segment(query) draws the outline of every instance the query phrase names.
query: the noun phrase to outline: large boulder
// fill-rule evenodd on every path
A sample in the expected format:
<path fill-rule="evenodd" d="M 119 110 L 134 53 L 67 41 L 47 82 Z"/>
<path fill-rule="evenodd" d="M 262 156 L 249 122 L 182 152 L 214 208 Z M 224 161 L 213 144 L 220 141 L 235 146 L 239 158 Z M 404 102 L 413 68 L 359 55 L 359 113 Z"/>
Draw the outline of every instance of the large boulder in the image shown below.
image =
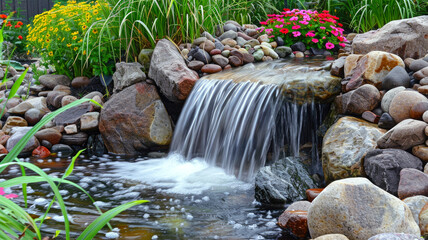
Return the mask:
<path fill-rule="evenodd" d="M 264 203 L 277 203 L 282 204 L 304 199 L 306 189 L 317 187 L 299 158 L 288 157 L 276 161 L 273 165 L 264 167 L 260 169 L 255 178 L 255 197 L 257 201 Z"/>
<path fill-rule="evenodd" d="M 376 50 L 390 52 L 396 54 L 402 58 L 412 58 L 417 59 L 425 56 L 428 50 L 428 15 L 413 18 L 400 20 L 392 21 L 387 24 L 380 29 L 357 35 L 354 39 L 352 45 L 352 49 L 353 53 L 362 54 Z"/>
<path fill-rule="evenodd" d="M 405 67 L 403 60 L 399 56 L 387 52 L 377 51 L 372 51 L 365 55 L 360 59 L 358 61 L 355 67 L 350 71 L 349 75 L 349 81 L 346 85 L 346 92 L 357 88 L 365 83 L 369 83 L 379 88 L 381 87 L 383 81 L 387 75 L 394 67 L 398 66 Z"/>
<path fill-rule="evenodd" d="M 367 153 L 364 160 L 364 170 L 368 177 L 374 184 L 388 192 L 394 195 L 397 195 L 398 186 L 400 177 L 400 171 L 405 168 L 414 168 L 422 171 L 422 161 L 416 157 L 409 153 L 403 150 L 397 149 L 375 149 Z"/>
<path fill-rule="evenodd" d="M 159 96 L 155 86 L 142 82 L 131 86 L 114 95 L 105 103 L 100 115 L 99 129 L 109 152 L 118 154 L 135 155 L 139 152 L 157 146 L 165 146 L 170 143 L 172 136 L 172 125 L 168 114 Z"/>
<path fill-rule="evenodd" d="M 157 44 L 152 56 L 148 77 L 154 80 L 162 93 L 171 101 L 176 102 L 180 102 L 186 99 L 199 77 L 196 72 L 188 68 L 183 58 L 173 43 L 166 39 L 162 39 Z"/>
<path fill-rule="evenodd" d="M 142 71 L 143 67 L 139 62 L 134 62 L 130 63 L 120 62 L 121 63 L 116 63 L 116 71 L 113 75 L 114 87 L 114 91 L 115 93 L 122 90 L 122 89 L 132 85 L 139 82 L 143 81 L 147 78 L 146 77 L 145 73 Z"/>
<path fill-rule="evenodd" d="M 330 127 L 324 136 L 322 150 L 322 162 L 324 174 L 326 182 L 354 176 L 364 176 L 362 161 L 366 153 L 376 147 L 376 142 L 385 132 L 385 130 L 378 128 L 376 124 L 371 124 L 363 120 L 352 117 L 342 117 L 335 124 Z"/>
<path fill-rule="evenodd" d="M 366 84 L 354 90 L 346 93 L 341 96 L 341 103 L 342 109 L 341 109 L 343 113 L 359 115 L 366 111 L 370 111 L 374 109 L 378 105 L 381 100 L 381 95 L 377 88 L 370 84 Z"/>
<path fill-rule="evenodd" d="M 424 143 L 426 139 L 425 130 L 428 124 L 422 121 L 411 119 L 406 119 L 398 124 L 387 132 L 382 137 L 378 139 L 377 144 L 379 148 L 396 148 L 406 150 L 414 146 Z"/>
<path fill-rule="evenodd" d="M 343 234 L 351 240 L 365 240 L 377 234 L 392 232 L 396 232 L 420 235 L 419 228 L 414 220 L 411 212 L 407 205 L 397 198 L 371 183 L 367 178 L 349 178 L 333 182 L 325 188 L 317 198 L 313 201 L 308 213 L 308 225 L 311 237 L 315 238 L 324 234 L 337 233 Z"/>
<path fill-rule="evenodd" d="M 396 94 L 390 103 L 389 108 L 389 113 L 393 118 L 396 123 L 398 123 L 406 119 L 410 118 L 410 114 L 412 107 L 421 102 L 427 102 L 428 104 L 428 99 L 423 95 L 415 91 L 411 90 L 401 91 Z"/>

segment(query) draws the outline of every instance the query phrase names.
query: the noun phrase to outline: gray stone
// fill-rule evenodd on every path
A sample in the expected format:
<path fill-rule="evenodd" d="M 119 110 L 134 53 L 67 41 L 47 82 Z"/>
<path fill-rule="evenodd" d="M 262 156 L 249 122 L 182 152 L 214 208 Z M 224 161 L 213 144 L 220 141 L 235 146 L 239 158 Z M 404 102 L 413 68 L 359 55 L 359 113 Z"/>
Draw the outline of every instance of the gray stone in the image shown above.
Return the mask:
<path fill-rule="evenodd" d="M 352 51 L 357 54 L 366 53 L 375 50 L 390 52 L 399 55 L 402 59 L 409 58 L 417 59 L 425 56 L 428 50 L 428 42 L 425 37 L 428 33 L 428 16 L 421 16 L 407 19 L 392 21 L 386 24 L 380 29 L 357 35 L 354 39 L 352 45 Z"/>
<path fill-rule="evenodd" d="M 143 67 L 140 63 L 136 62 L 130 63 L 120 62 L 121 63 L 116 63 L 116 71 L 113 76 L 114 86 L 114 93 L 121 91 L 122 89 L 139 82 L 145 81 L 146 77 L 145 73 L 142 70 Z"/>
<path fill-rule="evenodd" d="M 214 44 L 215 44 L 215 48 L 218 49 L 222 51 L 224 50 L 224 45 L 219 41 L 215 41 Z"/>
<path fill-rule="evenodd" d="M 27 132 L 31 130 L 31 128 L 29 127 L 14 127 L 13 129 L 13 133 L 9 139 L 8 139 L 5 147 L 10 153 L 15 146 L 24 136 Z M 21 154 L 31 154 L 33 150 L 37 148 L 40 144 L 36 137 L 32 136 L 26 144 L 21 152 Z"/>
<path fill-rule="evenodd" d="M 389 111 L 390 105 L 392 101 L 396 94 L 397 94 L 400 92 L 405 90 L 405 87 L 396 87 L 386 92 L 386 93 L 383 97 L 381 103 L 381 107 L 383 111 L 388 113 Z"/>
<path fill-rule="evenodd" d="M 63 135 L 61 139 L 61 143 L 68 145 L 84 146 L 86 143 L 88 139 L 88 134 L 87 134 L 83 132 L 79 132 L 79 133 L 67 135 Z"/>
<path fill-rule="evenodd" d="M 226 23 L 223 27 L 224 32 L 232 31 L 237 32 L 238 30 L 237 26 L 233 25 L 235 24 L 229 23 L 227 25 Z"/>
<path fill-rule="evenodd" d="M 56 144 L 51 147 L 51 152 L 53 153 L 57 153 L 59 157 L 60 156 L 63 157 L 67 157 L 71 156 L 74 152 L 72 148 L 70 146 L 63 144 Z"/>
<path fill-rule="evenodd" d="M 418 59 L 413 61 L 412 61 L 409 66 L 409 69 L 414 72 L 416 72 L 426 67 L 428 67 L 428 62 L 423 60 L 424 59 Z"/>
<path fill-rule="evenodd" d="M 315 240 L 349 240 L 345 235 L 341 234 L 325 234 L 327 235 L 323 235 L 314 239 Z"/>
<path fill-rule="evenodd" d="M 417 145 L 425 143 L 426 137 L 424 131 L 428 124 L 422 121 L 410 119 L 406 119 L 398 124 L 390 130 L 377 140 L 377 146 L 380 148 L 395 148 L 405 150 Z"/>
<path fill-rule="evenodd" d="M 54 121 L 56 125 L 65 125 L 78 123 L 81 116 L 91 110 L 91 104 L 87 103 L 84 103 L 66 110 L 55 117 L 53 121 Z"/>
<path fill-rule="evenodd" d="M 377 88 L 370 84 L 366 84 L 354 90 L 353 90 L 342 95 L 342 112 L 350 114 L 355 114 L 359 115 L 366 111 L 370 111 L 374 109 L 378 105 L 381 100 L 381 95 Z"/>
<path fill-rule="evenodd" d="M 385 129 L 389 129 L 393 128 L 396 124 L 393 118 L 386 112 L 382 114 L 379 120 L 378 125 L 381 128 Z"/>
<path fill-rule="evenodd" d="M 380 233 L 382 234 L 378 234 L 369 238 L 368 240 L 422 240 L 418 236 L 413 234 L 397 233 Z"/>
<path fill-rule="evenodd" d="M 224 41 L 223 40 L 228 38 L 233 39 L 235 39 L 237 36 L 237 32 L 232 30 L 231 30 L 224 32 L 219 38 L 220 41 Z"/>
<path fill-rule="evenodd" d="M 213 60 L 212 59 L 209 53 L 202 49 L 198 49 L 198 51 L 192 56 L 197 60 L 203 62 L 204 64 L 208 64 L 209 63 Z"/>
<path fill-rule="evenodd" d="M 413 218 L 410 210 L 405 203 L 383 190 L 377 187 L 365 178 L 350 178 L 336 181 L 327 186 L 314 200 L 308 214 L 308 226 L 312 238 L 332 233 L 339 233 L 344 235 L 353 240 L 365 240 L 377 234 L 387 232 L 398 232 L 419 235 L 419 228 Z"/>
<path fill-rule="evenodd" d="M 237 41 L 236 39 L 238 45 L 242 47 L 243 46 L 246 44 L 247 40 L 246 40 L 241 37 L 237 37 Z"/>
<path fill-rule="evenodd" d="M 39 77 L 39 82 L 48 88 L 51 89 L 58 85 L 70 86 L 71 82 L 70 78 L 64 75 L 43 75 Z"/>
<path fill-rule="evenodd" d="M 162 39 L 157 44 L 152 57 L 149 73 L 149 78 L 153 79 L 167 99 L 174 102 L 181 102 L 185 100 L 196 82 L 199 78 L 198 74 L 194 71 L 188 68 L 183 58 L 173 43 L 166 39 Z"/>
<path fill-rule="evenodd" d="M 193 70 L 197 71 L 202 70 L 200 69 L 204 66 L 204 62 L 196 60 L 193 60 L 189 62 L 188 67 Z"/>
<path fill-rule="evenodd" d="M 216 55 L 212 57 L 213 61 L 213 62 L 217 64 L 223 68 L 228 64 L 229 64 L 229 62 L 228 58 L 225 57 L 221 55 Z"/>
<path fill-rule="evenodd" d="M 346 59 L 346 55 L 335 60 L 332 65 L 330 73 L 335 76 L 337 76 L 343 78 L 344 78 L 344 67 Z"/>
<path fill-rule="evenodd" d="M 425 196 L 419 195 L 417 196 L 409 197 L 404 199 L 403 201 L 410 209 L 412 213 L 414 219 L 417 224 L 419 225 L 419 215 L 423 207 L 427 204 L 428 204 L 428 196 Z"/>
<path fill-rule="evenodd" d="M 196 38 L 193 42 L 192 45 L 194 46 L 198 46 L 202 43 L 208 40 L 208 38 L 206 37 L 198 37 L 200 38 Z"/>
<path fill-rule="evenodd" d="M 402 169 L 407 168 L 414 168 L 422 171 L 422 163 L 420 159 L 407 152 L 403 150 L 397 149 L 375 149 L 370 151 L 369 151 L 365 157 L 364 164 L 364 170 L 368 177 L 374 184 L 388 192 L 394 195 L 397 195 L 399 180 L 400 176 L 399 174 Z"/>
<path fill-rule="evenodd" d="M 297 51 L 304 52 L 306 51 L 306 47 L 304 43 L 302 42 L 296 42 L 296 43 L 290 46 L 293 51 Z"/>
<path fill-rule="evenodd" d="M 48 112 L 50 111 L 47 106 L 46 99 L 47 98 L 41 97 L 35 97 L 37 98 L 32 98 L 20 103 L 16 106 L 7 110 L 7 112 L 11 113 L 16 114 L 22 115 L 30 109 L 33 108 L 35 108 L 39 110 L 44 112 Z"/>
<path fill-rule="evenodd" d="M 82 115 L 80 119 L 80 129 L 83 131 L 96 131 L 98 130 L 99 118 L 99 112 L 90 112 Z"/>
<path fill-rule="evenodd" d="M 383 80 L 382 83 L 382 89 L 387 90 L 402 86 L 406 88 L 410 87 L 410 77 L 404 67 L 400 66 L 396 66 L 389 72 Z"/>
<path fill-rule="evenodd" d="M 247 44 L 251 46 L 252 47 L 254 47 L 261 44 L 260 43 L 257 39 L 252 39 L 248 41 L 244 44 L 246 45 Z"/>
<path fill-rule="evenodd" d="M 284 46 L 280 46 L 278 47 L 274 50 L 278 55 L 280 58 L 284 58 L 288 56 L 292 53 L 292 49 L 288 47 Z"/>
<path fill-rule="evenodd" d="M 284 203 L 293 202 L 305 198 L 305 190 L 311 188 L 315 188 L 316 186 L 299 158 L 286 157 L 288 158 L 279 160 L 270 166 L 263 167 L 257 174 L 255 180 L 255 197 L 257 201 L 264 203 Z"/>
<path fill-rule="evenodd" d="M 205 31 L 205 33 L 204 31 L 201 35 L 201 37 L 206 37 L 207 39 L 213 41 L 211 42 L 215 42 L 215 38 L 209 33 Z"/>

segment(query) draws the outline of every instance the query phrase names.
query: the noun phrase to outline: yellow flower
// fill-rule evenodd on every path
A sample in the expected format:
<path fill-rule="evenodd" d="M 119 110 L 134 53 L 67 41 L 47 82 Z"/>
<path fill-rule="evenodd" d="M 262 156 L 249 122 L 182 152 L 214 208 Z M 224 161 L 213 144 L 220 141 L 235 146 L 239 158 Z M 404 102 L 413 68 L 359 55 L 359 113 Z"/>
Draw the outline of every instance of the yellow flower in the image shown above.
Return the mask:
<path fill-rule="evenodd" d="M 74 35 L 72 36 L 76 35 L 80 34 L 78 33 L 80 32 L 76 31 L 70 34 Z"/>
<path fill-rule="evenodd" d="M 74 51 L 77 51 L 78 49 L 78 47 L 74 47 Z"/>
<path fill-rule="evenodd" d="M 71 47 L 71 45 L 73 44 L 69 43 L 68 42 L 67 47 Z"/>
<path fill-rule="evenodd" d="M 77 39 L 77 36 L 73 36 L 72 39 L 75 40 Z"/>
<path fill-rule="evenodd" d="M 82 30 L 86 30 L 87 26 L 85 25 L 83 25 L 82 28 Z"/>
<path fill-rule="evenodd" d="M 54 29 L 52 26 L 48 29 L 51 31 L 55 30 Z"/>
<path fill-rule="evenodd" d="M 86 50 L 84 50 L 83 53 L 83 55 L 86 55 Z"/>
<path fill-rule="evenodd" d="M 28 56 L 30 54 L 30 50 L 28 50 L 27 53 Z"/>
<path fill-rule="evenodd" d="M 49 53 L 49 56 L 53 57 L 51 56 L 53 56 L 53 52 L 51 50 Z"/>
<path fill-rule="evenodd" d="M 91 31 L 95 34 L 97 34 L 99 32 L 95 29 L 94 29 Z"/>

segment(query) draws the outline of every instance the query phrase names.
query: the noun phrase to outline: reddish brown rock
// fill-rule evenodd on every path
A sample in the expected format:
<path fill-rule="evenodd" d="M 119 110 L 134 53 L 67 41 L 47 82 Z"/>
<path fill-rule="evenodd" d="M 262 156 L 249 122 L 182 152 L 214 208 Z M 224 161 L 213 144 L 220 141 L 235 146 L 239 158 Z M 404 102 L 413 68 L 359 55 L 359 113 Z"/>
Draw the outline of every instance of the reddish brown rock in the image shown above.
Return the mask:
<path fill-rule="evenodd" d="M 78 77 L 77 77 L 72 80 L 71 85 L 74 88 L 78 88 L 85 87 L 89 85 L 91 81 L 88 77 L 82 76 Z"/>
<path fill-rule="evenodd" d="M 426 67 L 414 73 L 413 76 L 416 80 L 421 80 L 426 77 L 428 77 L 428 67 Z"/>
<path fill-rule="evenodd" d="M 428 147 L 425 145 L 417 145 L 419 146 L 414 146 L 412 149 L 412 154 L 419 158 L 420 159 L 425 162 L 428 162 Z"/>
<path fill-rule="evenodd" d="M 208 65 L 204 65 L 201 70 L 204 73 L 210 73 L 208 74 L 216 73 L 222 71 L 222 67 L 216 64 L 206 64 Z"/>
<path fill-rule="evenodd" d="M 247 53 L 243 53 L 243 60 L 244 64 L 251 63 L 255 61 L 254 56 L 251 54 Z"/>
<path fill-rule="evenodd" d="M 232 66 L 229 64 L 225 66 L 224 69 L 225 70 L 232 69 Z"/>
<path fill-rule="evenodd" d="M 308 213 L 307 211 L 297 210 L 293 210 L 289 211 L 284 211 L 278 219 L 278 226 L 283 229 L 289 231 L 295 236 L 300 238 L 304 238 L 308 236 L 309 232 L 307 222 L 307 217 Z"/>
<path fill-rule="evenodd" d="M 37 148 L 33 150 L 32 155 L 32 156 L 40 158 L 45 158 L 49 157 L 51 153 L 50 152 L 47 148 L 43 146 L 41 146 L 37 147 Z"/>
<path fill-rule="evenodd" d="M 428 175 L 423 172 L 416 169 L 408 168 L 403 168 L 400 173 L 400 179 L 398 189 L 398 195 L 400 199 L 404 199 L 408 197 L 419 195 L 428 196 Z"/>
<path fill-rule="evenodd" d="M 190 61 L 188 65 L 189 68 L 193 70 L 198 71 L 204 66 L 204 63 L 202 61 L 194 60 L 192 61 Z"/>
<path fill-rule="evenodd" d="M 428 86 L 426 85 L 422 86 L 419 86 L 417 89 L 418 92 L 422 94 L 427 95 L 428 93 Z M 416 83 L 415 85 L 417 85 Z"/>
<path fill-rule="evenodd" d="M 306 191 L 306 195 L 309 202 L 311 202 L 321 193 L 324 188 L 319 188 L 315 189 L 307 189 Z"/>
<path fill-rule="evenodd" d="M 0 145 L 0 154 L 7 154 L 10 152 L 3 146 L 5 145 Z"/>
<path fill-rule="evenodd" d="M 238 32 L 238 36 L 243 38 L 244 39 L 248 41 L 252 39 L 253 39 L 253 38 L 242 32 Z"/>
<path fill-rule="evenodd" d="M 244 58 L 243 53 L 238 50 L 233 50 L 230 52 L 230 56 L 234 56 L 238 57 L 242 62 Z"/>
<path fill-rule="evenodd" d="M 219 49 L 214 49 L 210 51 L 210 55 L 214 56 L 215 55 L 221 54 L 222 51 Z"/>
<path fill-rule="evenodd" d="M 423 117 L 424 112 L 428 110 L 428 102 L 419 102 L 412 106 L 412 107 L 410 111 L 410 117 L 414 119 L 421 120 L 422 120 L 422 115 Z"/>
<path fill-rule="evenodd" d="M 362 118 L 369 122 L 377 124 L 379 122 L 380 116 L 379 116 L 374 113 L 370 111 L 365 111 L 364 113 L 363 111 Z"/>
<path fill-rule="evenodd" d="M 423 95 L 415 91 L 410 90 L 406 90 L 400 92 L 395 95 L 390 104 L 389 111 L 389 113 L 393 118 L 396 123 L 398 123 L 406 119 L 410 118 L 410 112 L 413 107 L 414 106 L 418 103 L 423 102 L 428 102 L 428 99 Z"/>
<path fill-rule="evenodd" d="M 62 135 L 58 130 L 51 128 L 46 128 L 48 129 L 43 129 L 39 131 L 35 134 L 35 136 L 40 142 L 44 140 L 48 141 L 49 142 L 53 145 L 58 144 L 60 141 L 62 137 Z"/>
<path fill-rule="evenodd" d="M 10 135 L 4 135 L 0 137 L 0 144 L 4 146 L 5 146 L 7 142 L 10 137 Z"/>
<path fill-rule="evenodd" d="M 237 67 L 241 66 L 243 65 L 243 61 L 238 57 L 234 56 L 231 56 L 227 59 L 229 59 L 229 62 L 232 66 Z"/>

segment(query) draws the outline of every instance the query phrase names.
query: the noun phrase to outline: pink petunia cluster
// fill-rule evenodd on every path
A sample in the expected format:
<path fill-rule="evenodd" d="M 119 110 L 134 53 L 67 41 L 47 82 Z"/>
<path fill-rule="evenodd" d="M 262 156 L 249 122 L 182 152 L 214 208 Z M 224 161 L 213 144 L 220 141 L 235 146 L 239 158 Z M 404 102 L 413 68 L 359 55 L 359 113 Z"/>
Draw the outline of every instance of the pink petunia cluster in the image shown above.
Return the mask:
<path fill-rule="evenodd" d="M 1 195 L 9 199 L 11 198 L 15 198 L 19 196 L 15 194 L 9 194 L 5 195 L 4 188 L 2 187 L 0 187 L 0 195 Z"/>

